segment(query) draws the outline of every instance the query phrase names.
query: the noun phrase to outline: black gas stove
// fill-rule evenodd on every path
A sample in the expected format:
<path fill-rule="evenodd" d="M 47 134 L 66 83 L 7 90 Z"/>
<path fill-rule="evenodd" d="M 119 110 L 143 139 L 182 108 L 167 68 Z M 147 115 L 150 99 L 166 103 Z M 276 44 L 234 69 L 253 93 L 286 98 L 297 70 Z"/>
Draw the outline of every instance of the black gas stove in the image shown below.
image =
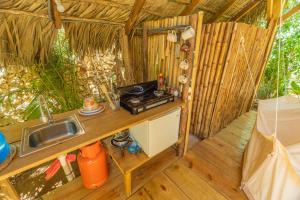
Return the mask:
<path fill-rule="evenodd" d="M 169 102 L 173 102 L 175 97 L 171 94 L 167 93 L 163 91 L 158 91 L 157 88 L 157 81 L 149 81 L 151 82 L 147 82 L 129 86 L 118 88 L 118 89 L 120 93 L 120 105 L 124 108 L 129 111 L 133 114 L 137 114 L 150 109 Z"/>

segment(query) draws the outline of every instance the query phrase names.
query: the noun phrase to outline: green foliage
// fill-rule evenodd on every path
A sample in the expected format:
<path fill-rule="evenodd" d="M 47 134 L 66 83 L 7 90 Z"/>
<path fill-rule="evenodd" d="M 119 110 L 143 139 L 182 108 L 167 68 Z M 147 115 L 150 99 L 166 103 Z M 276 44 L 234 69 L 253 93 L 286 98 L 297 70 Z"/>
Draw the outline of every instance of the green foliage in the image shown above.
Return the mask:
<path fill-rule="evenodd" d="M 300 95 L 300 86 L 294 81 L 292 81 L 291 84 L 291 88 L 293 92 L 297 95 Z"/>
<path fill-rule="evenodd" d="M 279 96 L 290 93 L 290 85 L 291 81 L 300 79 L 300 28 L 299 24 L 300 18 L 300 13 L 298 13 L 286 20 L 281 28 L 281 35 L 279 29 L 278 31 L 270 57 L 261 82 L 260 87 L 257 94 L 260 99 L 272 98 L 276 97 L 277 93 L 277 68 L 279 62 Z M 297 1 L 289 1 L 290 4 L 289 7 L 292 7 L 297 4 Z M 278 52 L 280 47 L 280 53 Z"/>
<path fill-rule="evenodd" d="M 46 65 L 36 65 L 31 68 L 38 78 L 32 81 L 32 89 L 35 96 L 27 107 L 24 115 L 24 119 L 26 120 L 38 118 L 40 114 L 38 105 L 37 100 L 37 96 L 42 94 L 45 98 L 49 106 L 53 113 L 58 113 L 67 111 L 79 108 L 82 104 L 82 100 L 79 95 L 78 89 L 79 85 L 76 72 L 77 66 L 73 57 L 74 57 L 69 49 L 67 42 L 63 39 L 63 32 L 61 32 L 58 39 L 55 44 L 53 53 L 49 61 Z"/>

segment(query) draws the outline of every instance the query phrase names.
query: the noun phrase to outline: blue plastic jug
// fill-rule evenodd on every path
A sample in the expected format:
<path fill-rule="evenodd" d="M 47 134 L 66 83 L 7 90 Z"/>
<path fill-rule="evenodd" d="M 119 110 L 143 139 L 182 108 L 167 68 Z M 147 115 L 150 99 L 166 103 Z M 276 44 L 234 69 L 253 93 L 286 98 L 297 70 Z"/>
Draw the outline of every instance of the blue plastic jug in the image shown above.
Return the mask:
<path fill-rule="evenodd" d="M 4 162 L 9 155 L 10 153 L 10 145 L 7 143 L 5 138 L 2 132 L 0 130 L 0 164 Z"/>

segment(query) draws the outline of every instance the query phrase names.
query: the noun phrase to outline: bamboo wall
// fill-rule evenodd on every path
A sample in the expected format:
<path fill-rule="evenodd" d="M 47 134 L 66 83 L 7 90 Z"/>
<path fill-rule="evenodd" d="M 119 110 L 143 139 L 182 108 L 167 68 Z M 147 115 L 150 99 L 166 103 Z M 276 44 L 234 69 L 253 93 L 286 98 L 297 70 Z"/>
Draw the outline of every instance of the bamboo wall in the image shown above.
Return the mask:
<path fill-rule="evenodd" d="M 208 24 L 203 26 L 203 30 L 202 47 L 200 55 L 200 61 L 196 81 L 196 89 L 194 93 L 194 97 L 192 113 L 191 128 L 192 133 L 202 138 L 208 137 L 213 135 L 226 126 L 236 118 L 250 109 L 254 94 L 259 83 L 260 78 L 267 60 L 274 35 L 274 26 L 271 25 L 269 29 L 264 29 L 251 25 L 240 23 L 216 23 L 214 24 Z"/>
<path fill-rule="evenodd" d="M 132 64 L 134 75 L 134 77 L 137 83 L 140 83 L 144 81 L 144 74 L 143 69 L 144 71 L 143 54 L 143 38 L 138 36 L 131 38 L 130 44 L 132 52 L 131 55 L 134 59 L 132 59 Z"/>
<path fill-rule="evenodd" d="M 157 34 L 147 36 L 147 60 L 146 71 L 145 69 L 147 80 L 154 80 L 158 78 L 159 73 L 162 73 L 167 80 L 168 85 L 175 88 L 179 89 L 178 75 L 182 74 L 182 70 L 179 67 L 179 62 L 187 58 L 187 54 L 181 51 L 176 55 L 175 49 L 177 45 L 181 46 L 183 44 L 183 40 L 178 41 L 177 43 L 169 42 L 167 39 L 167 32 L 162 34 Z M 182 25 L 189 25 L 189 16 L 180 16 L 178 17 L 170 18 L 159 20 L 153 21 L 149 21 L 144 23 L 144 28 L 149 30 Z"/>
<path fill-rule="evenodd" d="M 216 23 L 203 25 L 202 30 L 199 55 L 197 63 L 193 65 L 197 67 L 196 74 L 196 82 L 194 94 L 190 132 L 202 138 L 205 138 L 213 135 L 226 126 L 233 120 L 250 109 L 253 98 L 268 58 L 274 37 L 275 25 L 271 23 L 268 29 L 264 29 L 242 23 L 225 22 L 227 23 Z M 180 61 L 186 58 L 186 54 L 181 51 L 178 57 L 175 54 L 176 45 L 180 45 L 184 42 L 172 43 L 167 40 L 167 32 L 162 32 L 158 34 L 147 35 L 147 39 L 140 48 L 138 52 L 145 50 L 144 54 L 141 54 L 145 60 L 144 65 L 145 80 L 152 80 L 156 79 L 159 73 L 163 73 L 167 80 L 168 86 L 180 89 L 180 85 L 177 79 L 179 75 L 183 73 L 179 66 Z M 150 32 L 155 29 L 189 24 L 189 17 L 185 16 L 153 21 L 144 22 L 144 27 Z"/>

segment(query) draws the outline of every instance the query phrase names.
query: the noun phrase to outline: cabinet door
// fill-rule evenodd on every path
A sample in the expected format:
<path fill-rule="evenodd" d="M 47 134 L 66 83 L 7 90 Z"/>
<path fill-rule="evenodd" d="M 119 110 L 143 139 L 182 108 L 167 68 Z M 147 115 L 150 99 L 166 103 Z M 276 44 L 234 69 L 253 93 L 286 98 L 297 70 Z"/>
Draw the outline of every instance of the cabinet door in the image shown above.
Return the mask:
<path fill-rule="evenodd" d="M 150 121 L 149 122 L 149 152 L 148 156 L 153 156 L 162 151 L 166 149 L 177 142 L 178 138 L 179 129 L 180 115 L 181 109 L 179 108 L 175 110 L 174 110 L 167 114 L 159 117 Z"/>

